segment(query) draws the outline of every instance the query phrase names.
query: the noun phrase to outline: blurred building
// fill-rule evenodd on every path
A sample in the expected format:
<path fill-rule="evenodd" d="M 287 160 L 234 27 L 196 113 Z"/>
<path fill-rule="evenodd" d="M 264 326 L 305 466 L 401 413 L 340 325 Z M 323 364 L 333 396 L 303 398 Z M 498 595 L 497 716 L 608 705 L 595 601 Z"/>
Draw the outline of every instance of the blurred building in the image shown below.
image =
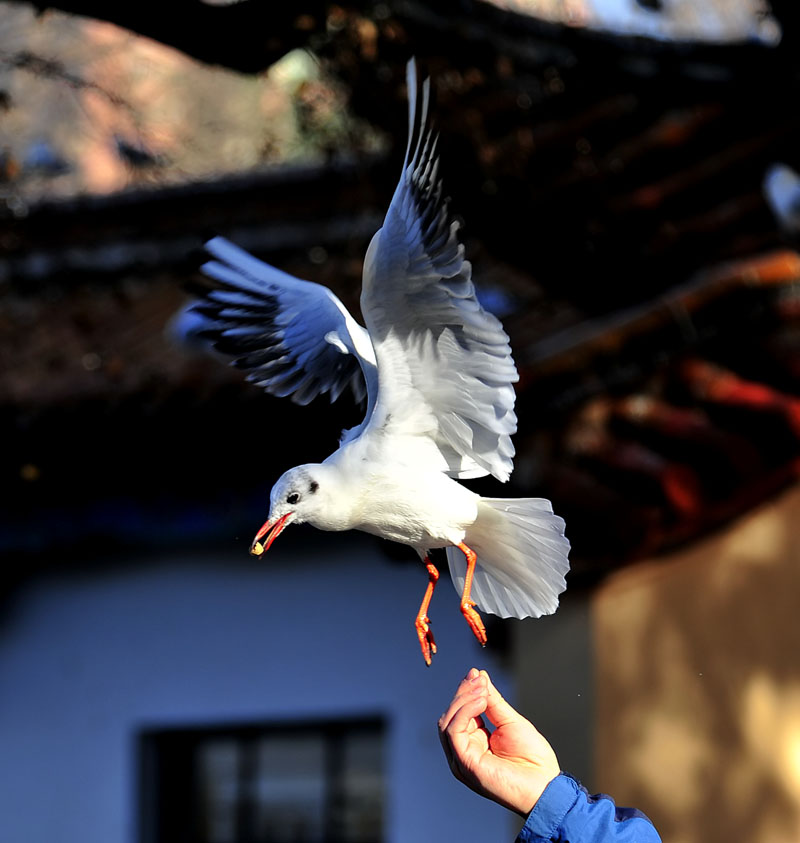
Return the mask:
<path fill-rule="evenodd" d="M 131 552 L 123 564 L 104 555 L 91 570 L 57 570 L 36 578 L 5 608 L 0 663 L 4 689 L 0 733 L 4 749 L 2 801 L 5 833 L 13 838 L 112 841 L 360 841 L 508 837 L 511 829 L 506 811 L 474 796 L 451 778 L 439 745 L 435 724 L 466 667 L 475 661 L 490 668 L 505 686 L 506 674 L 495 657 L 478 653 L 458 608 L 457 596 L 450 586 L 434 602 L 433 619 L 440 651 L 435 668 L 424 668 L 412 621 L 427 577 L 388 561 L 372 543 L 344 536 L 342 542 L 311 540 L 301 533 L 263 564 L 249 561 L 243 541 L 212 550 Z"/>

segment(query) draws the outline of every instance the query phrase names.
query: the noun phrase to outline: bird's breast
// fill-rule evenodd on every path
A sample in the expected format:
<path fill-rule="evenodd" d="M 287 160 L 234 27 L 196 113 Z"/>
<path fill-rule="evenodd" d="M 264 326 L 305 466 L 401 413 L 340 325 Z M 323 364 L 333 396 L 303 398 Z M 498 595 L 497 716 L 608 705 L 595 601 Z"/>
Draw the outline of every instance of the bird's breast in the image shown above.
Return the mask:
<path fill-rule="evenodd" d="M 397 470 L 372 477 L 365 487 L 360 501 L 357 529 L 421 549 L 444 546 L 462 541 L 466 530 L 476 520 L 478 496 L 440 472 L 430 474 Z"/>

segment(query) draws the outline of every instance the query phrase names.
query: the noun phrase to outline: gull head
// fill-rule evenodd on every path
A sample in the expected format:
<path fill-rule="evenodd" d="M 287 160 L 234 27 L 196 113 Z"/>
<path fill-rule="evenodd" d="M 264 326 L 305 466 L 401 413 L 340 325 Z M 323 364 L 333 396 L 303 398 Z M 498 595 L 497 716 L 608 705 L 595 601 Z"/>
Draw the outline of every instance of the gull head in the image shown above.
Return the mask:
<path fill-rule="evenodd" d="M 290 523 L 301 523 L 308 522 L 315 526 L 320 526 L 319 521 L 324 516 L 326 495 L 319 476 L 325 471 L 321 465 L 303 465 L 291 469 L 284 473 L 274 485 L 271 492 L 269 516 L 256 535 L 249 550 L 252 555 L 260 556 L 267 551 L 277 537 Z"/>

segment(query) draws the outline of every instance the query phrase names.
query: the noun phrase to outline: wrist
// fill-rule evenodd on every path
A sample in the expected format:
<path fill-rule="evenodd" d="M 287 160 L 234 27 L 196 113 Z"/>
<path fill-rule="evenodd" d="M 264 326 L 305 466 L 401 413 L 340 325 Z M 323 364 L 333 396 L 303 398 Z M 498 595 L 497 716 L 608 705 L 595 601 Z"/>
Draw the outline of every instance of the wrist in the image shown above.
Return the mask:
<path fill-rule="evenodd" d="M 555 770 L 550 772 L 542 774 L 532 786 L 527 789 L 526 793 L 520 795 L 516 805 L 512 806 L 513 810 L 525 819 L 531 813 L 549 785 L 559 776 L 561 770 Z"/>

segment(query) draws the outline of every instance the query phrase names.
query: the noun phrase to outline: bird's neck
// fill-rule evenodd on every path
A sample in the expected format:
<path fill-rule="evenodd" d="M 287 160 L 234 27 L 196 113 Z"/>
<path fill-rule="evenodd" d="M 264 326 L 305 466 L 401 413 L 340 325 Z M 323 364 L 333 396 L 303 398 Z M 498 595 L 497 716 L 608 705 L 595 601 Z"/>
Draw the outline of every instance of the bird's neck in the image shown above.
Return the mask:
<path fill-rule="evenodd" d="M 357 529 L 362 519 L 361 514 L 365 499 L 369 497 L 372 469 L 372 464 L 357 440 L 343 446 L 324 461 L 321 467 L 325 480 L 320 482 L 320 488 L 326 491 L 325 505 L 311 523 L 320 529 L 329 530 L 342 530 Z"/>
<path fill-rule="evenodd" d="M 307 516 L 306 521 L 317 529 L 329 531 L 343 531 L 353 529 L 358 520 L 356 513 L 360 504 L 359 479 L 329 457 L 323 464 L 315 467 L 315 475 L 319 480 L 319 507 Z"/>

